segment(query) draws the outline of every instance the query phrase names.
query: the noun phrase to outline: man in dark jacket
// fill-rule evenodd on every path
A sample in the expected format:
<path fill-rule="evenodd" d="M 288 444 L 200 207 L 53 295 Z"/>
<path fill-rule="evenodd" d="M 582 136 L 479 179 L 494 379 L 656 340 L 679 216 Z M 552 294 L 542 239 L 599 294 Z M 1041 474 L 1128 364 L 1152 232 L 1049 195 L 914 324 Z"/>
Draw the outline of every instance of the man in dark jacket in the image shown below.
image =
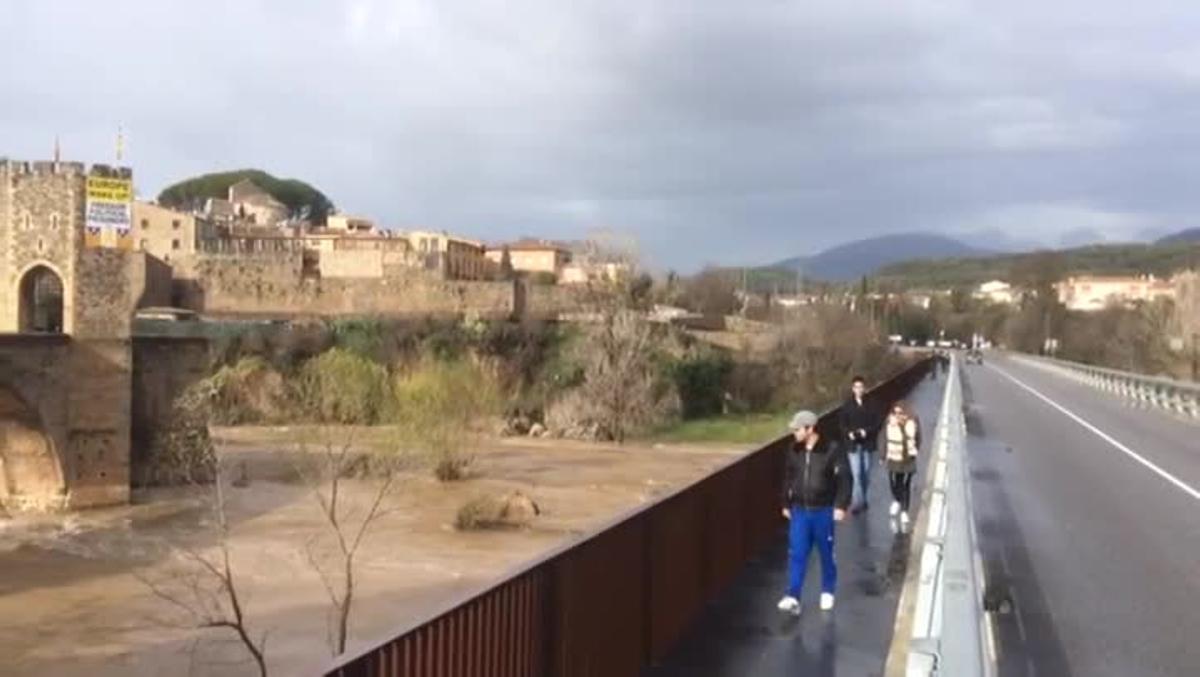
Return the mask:
<path fill-rule="evenodd" d="M 790 425 L 794 438 L 792 448 L 787 452 L 783 485 L 783 516 L 789 520 L 789 582 L 787 591 L 777 606 L 782 611 L 799 615 L 801 609 L 800 598 L 810 552 L 815 546 L 821 561 L 821 610 L 830 610 L 834 607 L 837 572 L 834 554 L 834 522 L 843 520 L 851 495 L 851 475 L 845 454 L 840 451 L 835 441 L 822 438 L 817 431 L 817 416 L 809 411 L 799 411 L 792 419 Z"/>
<path fill-rule="evenodd" d="M 851 395 L 839 410 L 839 425 L 841 430 L 842 442 L 848 445 L 848 458 L 853 478 L 853 492 L 851 502 L 852 512 L 868 508 L 868 493 L 872 464 L 872 454 L 876 449 L 878 436 L 883 418 L 878 411 L 866 398 L 865 380 L 860 376 L 855 376 L 852 381 Z"/>

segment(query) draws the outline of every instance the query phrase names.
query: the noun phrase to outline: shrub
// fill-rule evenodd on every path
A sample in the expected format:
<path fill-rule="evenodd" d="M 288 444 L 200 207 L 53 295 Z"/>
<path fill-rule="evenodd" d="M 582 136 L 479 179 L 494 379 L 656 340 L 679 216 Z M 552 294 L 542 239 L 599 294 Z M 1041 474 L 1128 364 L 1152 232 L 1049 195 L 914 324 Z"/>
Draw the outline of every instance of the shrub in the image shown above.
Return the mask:
<path fill-rule="evenodd" d="M 509 389 L 518 389 L 531 386 L 537 381 L 540 372 L 562 341 L 561 337 L 552 325 L 537 323 L 494 322 L 483 327 L 477 341 L 479 355 L 496 360 L 501 367 L 500 377 L 503 386 Z"/>
<path fill-rule="evenodd" d="M 768 357 L 768 367 L 773 393 L 770 409 L 793 409 L 801 406 L 814 408 L 827 406 L 844 397 L 851 377 L 860 372 L 872 382 L 883 376 L 890 366 L 884 362 L 890 353 L 887 348 L 879 344 L 865 319 L 840 307 L 813 307 L 803 317 L 782 327 L 780 339 Z"/>
<path fill-rule="evenodd" d="M 282 376 L 261 356 L 242 357 L 233 365 L 221 367 L 211 376 L 201 382 L 201 388 L 207 388 L 211 396 L 210 402 L 212 423 L 228 425 L 288 420 L 292 414 L 293 405 L 287 384 Z"/>
<path fill-rule="evenodd" d="M 669 365 L 669 371 L 679 395 L 683 419 L 690 419 L 711 416 L 723 413 L 725 399 L 733 366 L 732 360 L 726 355 L 714 352 L 709 354 L 691 355 Z"/>
<path fill-rule="evenodd" d="M 469 337 L 461 324 L 430 321 L 427 326 L 421 344 L 420 354 L 429 356 L 442 360 L 454 360 L 462 358 L 466 353 L 470 343 Z"/>
<path fill-rule="evenodd" d="M 384 346 L 385 327 L 380 320 L 372 318 L 338 319 L 330 323 L 330 328 L 333 338 L 333 343 L 335 347 L 369 360 L 380 361 Z"/>
<path fill-rule="evenodd" d="M 469 448 L 477 434 L 477 426 L 483 418 L 497 414 L 501 409 L 501 399 L 494 374 L 475 363 L 462 359 L 450 361 L 427 358 L 411 372 L 398 378 L 395 385 L 395 417 L 405 444 L 431 456 L 435 474 L 440 481 L 460 480 L 468 474 L 473 458 Z"/>
<path fill-rule="evenodd" d="M 341 348 L 334 348 L 304 363 L 296 380 L 297 401 L 309 420 L 318 422 L 367 425 L 376 423 L 390 410 L 391 396 L 386 368 L 360 355 Z"/>
<path fill-rule="evenodd" d="M 281 370 L 290 371 L 307 360 L 319 355 L 334 346 L 334 334 L 326 324 L 319 322 L 301 322 L 291 324 L 278 334 L 274 342 L 272 362 Z"/>
<path fill-rule="evenodd" d="M 141 486 L 168 485 L 206 483 L 214 479 L 217 467 L 215 451 L 209 434 L 208 425 L 215 393 L 210 382 L 200 381 L 183 391 L 172 404 L 171 415 L 165 426 L 155 434 L 146 464 L 136 470 L 135 482 Z"/>

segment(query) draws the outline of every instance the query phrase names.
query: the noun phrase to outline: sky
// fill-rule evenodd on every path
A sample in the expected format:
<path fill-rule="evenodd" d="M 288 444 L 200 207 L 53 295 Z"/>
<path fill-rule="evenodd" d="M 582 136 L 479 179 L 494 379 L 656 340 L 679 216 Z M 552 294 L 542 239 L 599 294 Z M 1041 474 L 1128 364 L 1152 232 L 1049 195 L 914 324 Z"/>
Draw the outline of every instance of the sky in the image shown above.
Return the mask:
<path fill-rule="evenodd" d="M 1200 3 L 1156 0 L 1004 0 L 751 1 L 665 0 L 357 0 L 345 1 L 5 0 L 0 19 L 0 158 L 49 159 L 57 135 L 64 159 L 112 163 L 118 126 L 123 129 L 138 192 L 148 199 L 169 183 L 200 173 L 250 167 L 309 181 L 343 210 L 395 228 L 432 227 L 495 242 L 526 236 L 576 240 L 602 230 L 634 239 L 649 266 L 690 271 L 707 264 L 758 265 L 874 235 L 918 231 L 948 234 L 978 247 L 1011 248 L 1150 238 L 1196 225 L 1200 198 Z"/>

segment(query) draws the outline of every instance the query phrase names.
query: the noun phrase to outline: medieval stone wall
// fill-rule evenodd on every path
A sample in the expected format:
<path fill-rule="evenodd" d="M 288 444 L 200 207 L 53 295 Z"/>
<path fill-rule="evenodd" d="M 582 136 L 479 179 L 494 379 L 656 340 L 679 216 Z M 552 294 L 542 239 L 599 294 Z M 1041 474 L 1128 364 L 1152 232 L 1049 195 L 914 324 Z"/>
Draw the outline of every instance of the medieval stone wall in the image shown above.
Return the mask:
<path fill-rule="evenodd" d="M 175 266 L 176 298 L 184 307 L 210 315 L 270 317 L 288 317 L 304 315 L 339 316 L 367 315 L 402 316 L 453 314 L 475 314 L 486 317 L 506 317 L 514 313 L 513 283 L 444 280 L 426 271 L 389 266 L 385 275 L 371 278 L 307 277 L 303 276 L 301 254 L 297 252 L 279 252 L 268 255 L 235 257 L 199 255 L 178 261 Z"/>
<path fill-rule="evenodd" d="M 519 314 L 523 317 L 542 319 L 554 319 L 563 314 L 579 312 L 582 307 L 581 295 L 582 290 L 569 285 L 549 285 L 524 283 L 524 291 L 523 308 Z"/>

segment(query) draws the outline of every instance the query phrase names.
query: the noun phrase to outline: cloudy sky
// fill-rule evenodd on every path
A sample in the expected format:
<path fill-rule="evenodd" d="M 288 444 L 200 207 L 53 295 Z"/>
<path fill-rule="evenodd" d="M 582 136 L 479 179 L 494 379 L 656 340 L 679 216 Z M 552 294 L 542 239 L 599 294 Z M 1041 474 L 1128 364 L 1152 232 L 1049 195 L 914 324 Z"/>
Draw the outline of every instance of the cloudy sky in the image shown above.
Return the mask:
<path fill-rule="evenodd" d="M 347 1 L 4 0 L 0 70 L 0 157 L 47 158 L 59 134 L 65 159 L 112 161 L 116 126 L 122 125 L 140 194 L 151 197 L 170 182 L 198 173 L 251 166 L 309 181 L 326 192 L 343 211 L 368 215 L 391 227 L 432 226 L 495 241 L 525 235 L 576 239 L 598 228 L 630 233 L 654 266 L 692 269 L 706 263 L 764 263 L 866 236 L 918 230 L 952 234 L 984 247 L 1144 238 L 1196 225 L 1200 200 L 1200 3 L 1157 0 L 1004 0 L 822 0 L 745 2 L 685 0 L 359 0 Z"/>

